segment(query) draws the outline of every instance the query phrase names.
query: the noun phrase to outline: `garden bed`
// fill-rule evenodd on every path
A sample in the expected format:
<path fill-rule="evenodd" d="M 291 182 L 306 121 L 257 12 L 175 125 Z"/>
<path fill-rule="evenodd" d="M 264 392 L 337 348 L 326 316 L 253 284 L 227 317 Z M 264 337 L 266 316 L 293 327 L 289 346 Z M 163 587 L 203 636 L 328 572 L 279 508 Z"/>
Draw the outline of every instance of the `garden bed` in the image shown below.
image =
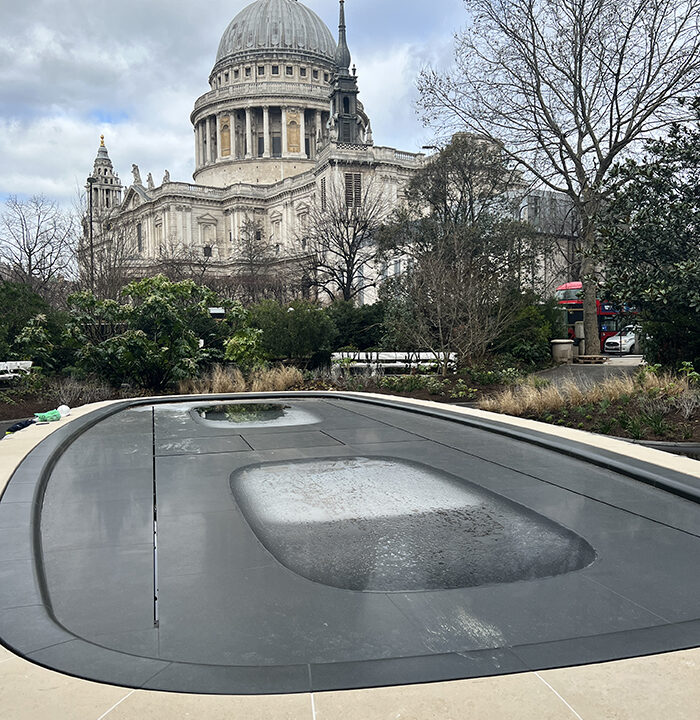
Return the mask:
<path fill-rule="evenodd" d="M 660 375 L 643 368 L 633 377 L 610 378 L 584 389 L 570 382 L 558 387 L 536 380 L 511 388 L 507 388 L 492 396 L 482 399 L 479 405 L 481 409 L 508 414 L 561 426 L 638 441 L 700 442 L 700 386 L 688 376 Z"/>

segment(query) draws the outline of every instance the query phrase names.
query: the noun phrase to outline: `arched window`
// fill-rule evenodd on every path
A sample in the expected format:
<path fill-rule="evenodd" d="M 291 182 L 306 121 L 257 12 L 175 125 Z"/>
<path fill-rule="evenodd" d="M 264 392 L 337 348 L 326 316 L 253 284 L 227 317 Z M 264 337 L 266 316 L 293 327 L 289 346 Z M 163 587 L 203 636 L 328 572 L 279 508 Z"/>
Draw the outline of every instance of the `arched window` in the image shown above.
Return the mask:
<path fill-rule="evenodd" d="M 287 135 L 288 141 L 288 151 L 291 153 L 296 153 L 300 152 L 300 125 L 295 121 L 293 120 L 288 123 Z"/>
<path fill-rule="evenodd" d="M 344 97 L 343 100 L 343 107 L 345 115 L 350 113 L 350 101 L 348 97 Z"/>
<path fill-rule="evenodd" d="M 221 127 L 221 153 L 222 157 L 229 157 L 231 154 L 231 133 L 230 126 L 228 122 L 224 122 Z"/>
<path fill-rule="evenodd" d="M 211 258 L 212 256 L 212 247 L 208 245 L 204 246 L 203 250 L 205 259 L 206 258 Z"/>

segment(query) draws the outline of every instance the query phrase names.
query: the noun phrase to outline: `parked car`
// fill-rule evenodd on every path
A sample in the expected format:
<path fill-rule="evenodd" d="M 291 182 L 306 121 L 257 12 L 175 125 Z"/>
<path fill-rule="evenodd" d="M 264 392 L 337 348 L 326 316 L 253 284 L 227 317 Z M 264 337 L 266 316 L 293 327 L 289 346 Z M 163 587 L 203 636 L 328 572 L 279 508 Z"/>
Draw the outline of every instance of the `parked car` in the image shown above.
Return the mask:
<path fill-rule="evenodd" d="M 634 353 L 636 346 L 637 335 L 640 329 L 638 326 L 630 325 L 623 327 L 621 331 L 605 340 L 604 349 L 605 353 Z"/>

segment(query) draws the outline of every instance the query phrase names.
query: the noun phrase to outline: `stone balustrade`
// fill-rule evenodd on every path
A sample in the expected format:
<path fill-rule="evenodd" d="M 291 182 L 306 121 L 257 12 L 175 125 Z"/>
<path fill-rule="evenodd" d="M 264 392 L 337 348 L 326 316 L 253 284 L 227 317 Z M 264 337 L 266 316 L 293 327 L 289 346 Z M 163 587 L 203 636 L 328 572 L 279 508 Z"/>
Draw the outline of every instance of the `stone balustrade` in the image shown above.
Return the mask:
<path fill-rule="evenodd" d="M 249 99 L 258 99 L 262 97 L 307 98 L 327 102 L 329 97 L 330 89 L 327 85 L 314 85 L 310 83 L 275 81 L 250 82 L 227 86 L 215 89 L 201 96 L 195 103 L 194 113 L 210 104 L 224 100 L 239 100 L 243 103 Z"/>

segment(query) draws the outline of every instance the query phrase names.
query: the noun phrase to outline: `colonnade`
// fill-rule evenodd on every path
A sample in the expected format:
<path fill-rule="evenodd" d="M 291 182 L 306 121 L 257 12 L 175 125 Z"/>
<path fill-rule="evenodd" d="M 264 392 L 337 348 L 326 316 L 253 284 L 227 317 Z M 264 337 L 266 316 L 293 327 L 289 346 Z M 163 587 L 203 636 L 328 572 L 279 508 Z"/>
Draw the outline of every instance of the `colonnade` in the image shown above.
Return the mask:
<path fill-rule="evenodd" d="M 101 209 L 108 209 L 116 207 L 120 205 L 122 200 L 122 186 L 107 186 L 95 184 L 92 188 L 93 198 L 93 208 L 95 212 Z"/>
<path fill-rule="evenodd" d="M 196 166 L 200 168 L 226 158 L 241 159 L 266 158 L 314 158 L 326 134 L 329 112 L 318 109 L 304 109 L 300 107 L 263 105 L 240 108 L 207 116 L 195 124 Z"/>

